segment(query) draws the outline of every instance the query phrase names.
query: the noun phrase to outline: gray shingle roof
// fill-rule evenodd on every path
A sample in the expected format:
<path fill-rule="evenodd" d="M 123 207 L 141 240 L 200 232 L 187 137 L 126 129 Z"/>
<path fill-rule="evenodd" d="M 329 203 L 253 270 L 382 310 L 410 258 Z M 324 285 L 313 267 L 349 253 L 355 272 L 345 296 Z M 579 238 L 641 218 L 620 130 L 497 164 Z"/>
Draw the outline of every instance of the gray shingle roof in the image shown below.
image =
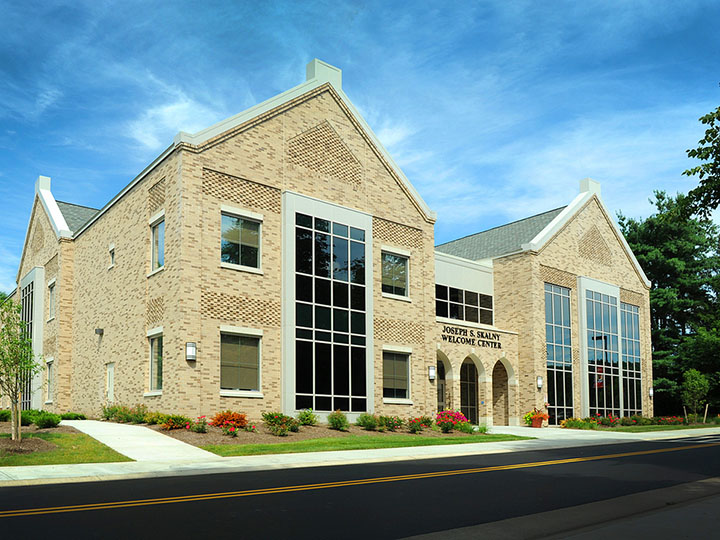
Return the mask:
<path fill-rule="evenodd" d="M 56 201 L 59 208 L 64 217 L 69 228 L 73 233 L 77 232 L 81 227 L 97 214 L 98 209 L 87 207 L 59 201 Z"/>
<path fill-rule="evenodd" d="M 566 207 L 561 207 L 556 209 L 477 233 L 436 246 L 436 251 L 472 260 L 478 260 L 496 257 L 521 250 L 521 245 L 529 242 L 553 220 Z"/>

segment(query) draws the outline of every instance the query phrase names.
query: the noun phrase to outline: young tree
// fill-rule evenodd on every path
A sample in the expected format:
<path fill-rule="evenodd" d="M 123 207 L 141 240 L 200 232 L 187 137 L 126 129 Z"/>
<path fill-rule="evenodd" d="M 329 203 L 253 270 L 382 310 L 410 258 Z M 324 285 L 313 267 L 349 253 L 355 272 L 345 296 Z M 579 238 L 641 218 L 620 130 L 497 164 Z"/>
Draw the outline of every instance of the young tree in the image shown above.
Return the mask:
<path fill-rule="evenodd" d="M 709 217 L 712 210 L 718 207 L 720 203 L 720 106 L 715 110 L 698 119 L 701 123 L 709 126 L 696 149 L 687 150 L 688 157 L 702 160 L 701 164 L 683 172 L 684 176 L 699 176 L 699 186 L 688 193 L 686 210 L 691 213 L 695 213 L 705 218 Z"/>
<path fill-rule="evenodd" d="M 690 408 L 697 417 L 697 412 L 705 402 L 709 389 L 709 382 L 705 375 L 694 369 L 690 369 L 684 373 L 682 388 L 682 402 Z"/>
<path fill-rule="evenodd" d="M 23 389 L 23 383 L 39 371 L 40 366 L 35 360 L 32 349 L 31 337 L 27 335 L 26 325 L 21 319 L 21 307 L 11 300 L 0 304 L 0 394 L 8 397 L 11 403 L 12 440 L 21 440 L 20 417 L 20 402 Z"/>

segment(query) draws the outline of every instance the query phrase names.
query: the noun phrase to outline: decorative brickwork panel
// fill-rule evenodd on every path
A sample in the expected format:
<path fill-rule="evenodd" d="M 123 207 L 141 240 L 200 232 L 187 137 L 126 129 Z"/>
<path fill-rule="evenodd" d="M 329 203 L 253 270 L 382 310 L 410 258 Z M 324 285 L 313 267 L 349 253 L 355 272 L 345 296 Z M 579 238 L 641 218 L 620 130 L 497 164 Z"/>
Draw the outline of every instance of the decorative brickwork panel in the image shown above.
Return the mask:
<path fill-rule="evenodd" d="M 159 298 L 150 299 L 147 303 L 146 310 L 146 322 L 148 327 L 158 326 L 157 325 L 162 322 L 164 314 L 164 299 L 161 297 Z"/>
<path fill-rule="evenodd" d="M 626 303 L 642 308 L 644 305 L 644 297 L 639 293 L 634 292 L 626 289 L 620 288 L 620 301 Z"/>
<path fill-rule="evenodd" d="M 281 306 L 279 302 L 258 299 L 245 296 L 235 296 L 215 291 L 203 289 L 201 297 L 201 315 L 207 317 L 218 320 L 231 321 L 238 323 L 279 327 L 281 323 Z"/>
<path fill-rule="evenodd" d="M 221 200 L 234 202 L 241 205 L 260 209 L 279 214 L 281 205 L 281 193 L 279 189 L 210 170 L 204 168 L 202 188 L 205 195 L 209 195 Z"/>
<path fill-rule="evenodd" d="M 153 214 L 164 207 L 165 200 L 165 180 L 164 178 L 150 187 L 148 191 L 148 196 L 149 214 Z"/>
<path fill-rule="evenodd" d="M 362 168 L 359 162 L 327 120 L 293 138 L 288 142 L 287 157 L 289 162 L 295 165 L 301 166 L 321 174 L 337 178 L 355 186 L 359 186 L 362 180 Z"/>
<path fill-rule="evenodd" d="M 55 254 L 45 265 L 45 271 L 46 279 L 49 280 L 56 277 L 58 273 L 58 258 Z"/>
<path fill-rule="evenodd" d="M 579 243 L 579 251 L 580 255 L 595 262 L 608 266 L 612 265 L 612 255 L 609 248 L 597 226 L 593 225 L 588 232 L 584 234 Z"/>
<path fill-rule="evenodd" d="M 43 225 L 38 221 L 35 230 L 31 244 L 31 252 L 36 253 L 40 251 L 44 247 L 45 243 L 45 233 Z"/>
<path fill-rule="evenodd" d="M 564 271 L 544 265 L 540 265 L 540 274 L 541 278 L 544 283 L 549 283 L 575 290 L 577 282 L 577 276 L 568 272 Z"/>
<path fill-rule="evenodd" d="M 422 248 L 422 231 L 418 229 L 390 221 L 379 218 L 373 218 L 373 236 L 376 242 L 384 242 L 400 246 L 405 246 L 417 249 Z"/>
<path fill-rule="evenodd" d="M 400 343 L 423 343 L 424 331 L 422 324 L 413 322 L 375 317 L 374 320 L 374 335 L 375 339 L 383 342 Z"/>

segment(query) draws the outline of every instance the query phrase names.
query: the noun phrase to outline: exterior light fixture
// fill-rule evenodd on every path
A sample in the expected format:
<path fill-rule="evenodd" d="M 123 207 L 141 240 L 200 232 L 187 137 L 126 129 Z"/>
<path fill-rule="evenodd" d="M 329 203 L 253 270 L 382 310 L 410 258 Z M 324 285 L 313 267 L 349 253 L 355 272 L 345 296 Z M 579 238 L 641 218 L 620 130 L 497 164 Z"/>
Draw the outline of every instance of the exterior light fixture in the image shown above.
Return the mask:
<path fill-rule="evenodd" d="M 430 381 L 434 381 L 436 378 L 436 366 L 431 366 L 428 366 L 428 376 Z"/>
<path fill-rule="evenodd" d="M 650 387 L 649 390 L 649 397 L 653 399 L 654 391 L 653 387 Z"/>
<path fill-rule="evenodd" d="M 104 332 L 104 329 L 100 328 L 96 328 L 95 330 L 95 334 L 100 335 L 98 336 L 103 336 Z"/>
<path fill-rule="evenodd" d="M 536 382 L 538 390 L 541 390 L 543 386 L 543 380 L 542 376 L 538 376 Z"/>
<path fill-rule="evenodd" d="M 186 357 L 186 361 L 197 361 L 197 347 L 195 342 L 186 342 L 186 352 L 185 350 Z"/>

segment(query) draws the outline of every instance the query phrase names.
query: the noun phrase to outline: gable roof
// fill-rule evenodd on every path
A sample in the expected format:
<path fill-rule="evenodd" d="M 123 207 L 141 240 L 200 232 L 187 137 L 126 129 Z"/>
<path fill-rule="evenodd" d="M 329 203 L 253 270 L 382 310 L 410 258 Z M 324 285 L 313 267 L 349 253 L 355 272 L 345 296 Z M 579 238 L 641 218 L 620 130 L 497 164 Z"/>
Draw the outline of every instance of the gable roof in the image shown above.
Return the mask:
<path fill-rule="evenodd" d="M 98 213 L 98 209 L 93 208 L 60 201 L 58 200 L 56 203 L 66 221 L 67 225 L 72 232 L 78 231 L 86 223 Z"/>
<path fill-rule="evenodd" d="M 562 207 L 532 216 L 436 246 L 436 251 L 472 260 L 492 258 L 511 253 L 521 251 L 523 244 L 527 244 L 532 240 L 567 207 Z"/>

